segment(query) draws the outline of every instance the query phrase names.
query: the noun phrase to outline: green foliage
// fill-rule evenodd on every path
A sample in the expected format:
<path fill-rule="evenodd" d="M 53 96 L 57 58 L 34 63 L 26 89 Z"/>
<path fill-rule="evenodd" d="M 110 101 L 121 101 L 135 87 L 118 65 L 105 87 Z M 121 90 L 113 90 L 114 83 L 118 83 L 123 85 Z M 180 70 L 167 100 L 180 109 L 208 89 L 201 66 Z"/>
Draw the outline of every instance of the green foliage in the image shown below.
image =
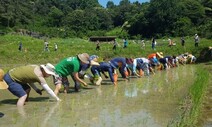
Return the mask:
<path fill-rule="evenodd" d="M 174 30 L 175 32 L 173 33 L 177 34 L 174 36 L 188 36 L 192 34 L 193 35 L 198 32 L 195 30 L 194 29 L 192 26 L 192 23 L 190 19 L 186 17 L 185 17 L 178 19 L 178 21 L 174 23 L 176 24 L 173 26 L 175 26 Z"/>
<path fill-rule="evenodd" d="M 60 24 L 62 20 L 63 16 L 64 15 L 62 11 L 54 6 L 53 6 L 50 11 L 48 15 L 49 19 L 47 23 L 49 25 L 47 26 L 54 27 L 58 27 L 62 25 Z"/>
<path fill-rule="evenodd" d="M 120 5 L 114 5 L 113 1 L 109 1 L 106 8 L 104 8 L 99 5 L 97 0 L 70 0 L 66 1 L 56 0 L 30 0 L 32 1 L 24 0 L 0 0 L 0 33 L 7 33 L 9 29 L 15 31 L 15 30 L 24 29 L 34 32 L 53 37 L 85 37 L 91 36 L 91 32 L 95 35 L 105 35 L 105 32 L 122 27 L 124 31 L 115 36 L 133 38 L 138 35 L 147 38 L 155 37 L 172 36 L 193 35 L 194 33 L 198 33 L 203 37 L 211 38 L 211 2 L 207 0 L 196 1 L 192 0 L 152 0 L 146 3 L 135 2 L 131 4 L 129 0 L 124 0 L 120 1 Z M 63 29 L 64 31 L 60 32 L 56 29 Z M 123 25 L 127 22 L 127 25 Z"/>
<path fill-rule="evenodd" d="M 191 19 L 191 20 L 195 25 L 199 25 L 202 21 L 205 13 L 204 8 L 201 4 L 200 2 L 192 0 L 184 0 L 184 2 L 183 0 L 181 4 L 180 2 L 182 14 L 182 15 L 187 17 Z"/>
<path fill-rule="evenodd" d="M 199 31 L 201 31 L 201 35 L 202 35 L 207 38 L 210 39 L 212 39 L 212 21 L 210 21 L 206 22 L 203 26 L 202 24 L 199 28 L 198 27 Z"/>
<path fill-rule="evenodd" d="M 114 29 L 110 31 L 109 31 L 104 35 L 109 36 L 117 36 L 119 38 L 129 38 L 129 35 L 127 31 L 125 30 L 122 29 L 124 28 L 118 27 Z"/>

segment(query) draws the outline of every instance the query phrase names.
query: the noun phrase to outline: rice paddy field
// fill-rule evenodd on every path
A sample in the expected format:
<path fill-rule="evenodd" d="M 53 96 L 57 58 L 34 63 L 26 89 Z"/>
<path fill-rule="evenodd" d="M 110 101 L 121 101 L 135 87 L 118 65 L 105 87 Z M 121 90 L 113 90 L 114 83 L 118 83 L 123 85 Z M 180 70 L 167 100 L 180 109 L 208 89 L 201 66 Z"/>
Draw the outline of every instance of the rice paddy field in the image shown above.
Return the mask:
<path fill-rule="evenodd" d="M 196 71 L 197 71 L 195 66 L 181 66 L 181 67 L 172 69 L 165 71 L 159 71 L 156 75 L 152 75 L 148 77 L 136 78 L 132 78 L 128 81 L 123 81 L 119 78 L 118 86 L 115 87 L 105 78 L 101 86 L 95 86 L 91 85 L 90 89 L 84 89 L 82 88 L 80 92 L 76 93 L 70 88 L 69 94 L 60 93 L 59 96 L 62 100 L 61 102 L 55 102 L 51 99 L 49 99 L 47 93 L 43 92 L 43 95 L 41 96 L 32 91 L 29 100 L 23 108 L 17 108 L 16 105 L 17 98 L 7 91 L 8 90 L 1 91 L 1 100 L 0 104 L 1 112 L 5 115 L 0 120 L 0 126 L 17 127 L 26 127 L 30 126 L 41 127 L 45 127 L 49 126 L 54 127 L 77 126 L 81 127 L 85 126 L 94 127 L 98 127 L 103 126 L 108 127 L 119 126 L 128 127 L 130 126 L 135 127 L 142 126 L 161 127 L 174 125 L 176 120 L 182 117 L 180 107 L 184 106 L 182 101 L 188 95 L 190 86 L 196 81 L 194 80 L 189 80 L 183 77 L 188 77 L 195 80 Z M 50 77 L 48 81 L 52 88 L 54 88 Z"/>
<path fill-rule="evenodd" d="M 68 94 L 60 93 L 59 96 L 62 100 L 59 104 L 52 99 L 44 91 L 42 97 L 32 90 L 30 96 L 29 100 L 23 108 L 17 108 L 16 105 L 17 98 L 7 90 L 0 90 L 0 126 L 4 127 L 26 127 L 30 126 L 35 127 L 64 127 L 71 126 L 82 127 L 86 126 L 91 127 L 114 127 L 118 126 L 127 127 L 131 126 L 136 127 L 140 126 L 145 127 L 162 127 L 166 126 L 181 127 L 193 126 L 208 127 L 212 126 L 211 103 L 211 82 L 212 67 L 211 60 L 205 63 L 198 63 L 191 65 L 186 65 L 161 71 L 157 71 L 155 75 L 145 76 L 138 78 L 131 77 L 129 81 L 124 81 L 119 77 L 118 86 L 113 86 L 108 79 L 103 79 L 102 86 L 97 86 L 90 84 L 90 88 L 81 88 L 80 92 L 74 92 L 72 84 Z M 148 54 L 155 52 L 163 52 L 164 55 L 179 55 L 186 52 L 192 53 L 198 58 L 201 54 L 202 49 L 211 46 L 211 40 L 205 39 L 201 39 L 199 47 L 195 48 L 193 38 L 191 37 L 186 37 L 186 42 L 184 48 L 180 44 L 180 38 L 173 38 L 177 46 L 168 47 L 168 43 L 167 38 L 157 39 L 156 51 L 151 49 L 151 40 L 145 39 L 146 47 L 141 47 L 140 40 L 129 40 L 129 44 L 127 48 L 123 49 L 122 39 L 118 39 L 119 45 L 116 51 L 111 50 L 113 46 L 112 42 L 105 42 L 100 44 L 101 51 L 95 51 L 96 44 L 85 39 L 72 38 L 66 39 L 51 38 L 47 39 L 49 43 L 50 52 L 44 52 L 44 39 L 38 39 L 27 36 L 13 35 L 0 36 L 0 66 L 5 72 L 15 67 L 30 64 L 44 64 L 49 62 L 55 65 L 62 59 L 70 56 L 74 56 L 80 53 L 86 52 L 91 55 L 96 54 L 106 61 L 114 57 L 130 57 L 134 58 L 141 57 L 147 57 Z M 51 77 L 47 79 L 50 88 L 55 89 Z M 23 44 L 23 50 L 19 52 L 18 47 L 20 40 Z M 58 43 L 58 50 L 54 52 L 54 43 Z"/>

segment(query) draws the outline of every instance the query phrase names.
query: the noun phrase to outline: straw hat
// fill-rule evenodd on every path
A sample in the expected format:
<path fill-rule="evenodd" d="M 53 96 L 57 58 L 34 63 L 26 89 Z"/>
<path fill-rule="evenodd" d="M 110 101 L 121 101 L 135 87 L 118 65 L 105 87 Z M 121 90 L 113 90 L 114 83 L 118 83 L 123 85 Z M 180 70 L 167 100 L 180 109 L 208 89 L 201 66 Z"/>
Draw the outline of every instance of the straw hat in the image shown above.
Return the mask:
<path fill-rule="evenodd" d="M 54 75 L 55 76 L 56 75 L 55 72 L 55 68 L 52 64 L 48 63 L 45 65 L 40 65 L 44 70 L 47 74 Z"/>
<path fill-rule="evenodd" d="M 97 62 L 99 57 L 96 55 L 91 55 L 89 58 L 90 61 L 92 61 L 92 60 Z"/>
<path fill-rule="evenodd" d="M 96 65 L 96 66 L 100 66 L 101 65 L 97 62 L 93 60 L 91 60 L 90 63 L 91 66 Z"/>
<path fill-rule="evenodd" d="M 100 64 L 98 62 L 98 58 L 100 58 L 96 55 L 92 55 L 89 57 L 90 63 L 91 66 L 95 65 L 99 66 Z"/>
<path fill-rule="evenodd" d="M 79 54 L 77 55 L 81 62 L 82 61 L 84 63 L 89 64 L 89 55 L 86 53 L 81 53 L 83 54 Z"/>
<path fill-rule="evenodd" d="M 156 53 L 159 58 L 163 58 L 163 53 L 162 52 L 158 52 Z"/>
<path fill-rule="evenodd" d="M 0 89 L 7 89 L 8 87 L 7 83 L 3 80 L 4 74 L 4 72 L 1 68 L 0 71 Z"/>

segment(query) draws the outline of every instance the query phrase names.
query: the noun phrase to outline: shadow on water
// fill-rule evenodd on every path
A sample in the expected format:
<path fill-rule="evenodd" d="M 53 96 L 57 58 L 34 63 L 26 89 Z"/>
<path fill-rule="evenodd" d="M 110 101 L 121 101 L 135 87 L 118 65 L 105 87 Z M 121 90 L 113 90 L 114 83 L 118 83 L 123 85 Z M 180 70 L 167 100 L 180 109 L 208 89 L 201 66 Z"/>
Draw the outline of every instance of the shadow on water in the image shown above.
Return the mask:
<path fill-rule="evenodd" d="M 4 113 L 0 112 L 0 117 L 1 119 L 4 115 Z"/>
<path fill-rule="evenodd" d="M 34 102 L 38 102 L 45 101 L 50 98 L 46 97 L 29 97 L 29 101 L 32 102 L 30 101 Z M 17 105 L 16 104 L 18 99 L 4 99 L 6 100 L 2 100 L 0 103 L 5 104 Z"/>
<path fill-rule="evenodd" d="M 0 107 L 1 111 L 5 113 L 5 116 L 1 118 L 0 126 L 7 126 L 26 127 L 30 126 L 49 127 L 57 127 L 59 126 L 64 127 L 68 126 L 89 127 L 113 127 L 117 126 L 128 127 L 136 127 L 141 126 L 145 127 L 149 126 L 154 127 L 163 127 L 169 125 L 172 120 L 177 116 L 178 107 L 181 99 L 183 99 L 188 92 L 188 88 L 193 82 L 193 80 L 187 80 L 194 78 L 195 68 L 192 66 L 184 66 L 172 69 L 165 71 L 159 71 L 155 74 L 148 77 L 132 78 L 128 81 L 119 81 L 117 86 L 112 85 L 106 78 L 101 86 L 92 86 L 92 89 L 83 89 L 79 92 L 72 92 L 68 94 L 60 93 L 59 95 L 62 101 L 58 103 L 54 101 L 47 100 L 48 94 L 44 91 L 42 99 L 39 95 L 32 91 L 29 102 L 24 107 L 20 109 L 13 105 L 4 105 L 12 101 L 12 103 L 16 100 L 14 99 L 9 100 L 9 98 L 15 98 L 11 95 L 2 90 L 3 94 L 5 93 L 9 96 L 3 96 Z M 55 88 L 52 83 L 52 88 Z"/>

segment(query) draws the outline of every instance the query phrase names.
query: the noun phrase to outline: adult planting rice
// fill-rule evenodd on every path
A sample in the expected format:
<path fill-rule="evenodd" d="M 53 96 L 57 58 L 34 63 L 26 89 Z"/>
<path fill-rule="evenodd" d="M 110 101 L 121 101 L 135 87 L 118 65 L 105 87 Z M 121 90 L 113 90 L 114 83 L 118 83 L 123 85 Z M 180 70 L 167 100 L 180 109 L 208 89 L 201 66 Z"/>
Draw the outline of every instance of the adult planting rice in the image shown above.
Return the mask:
<path fill-rule="evenodd" d="M 13 94 L 19 98 L 17 102 L 17 106 L 23 106 L 28 99 L 30 91 L 31 91 L 31 86 L 38 94 L 42 95 L 42 91 L 36 87 L 34 83 L 38 82 L 43 88 L 45 90 L 55 99 L 58 101 L 60 101 L 60 100 L 50 87 L 48 85 L 45 79 L 46 78 L 50 76 L 55 75 L 54 69 L 55 69 L 53 65 L 49 63 L 45 65 L 39 65 L 41 66 L 35 65 L 29 65 L 17 67 L 10 70 L 9 71 L 4 77 L 5 82 L 9 85 L 8 90 Z"/>
<path fill-rule="evenodd" d="M 78 91 L 80 87 L 80 83 L 81 83 L 85 86 L 87 86 L 87 83 L 83 81 L 83 80 L 79 78 L 79 75 L 80 67 L 84 65 L 85 64 L 90 64 L 89 57 L 90 56 L 86 53 L 81 53 L 83 54 L 78 54 L 77 56 L 73 57 L 69 57 L 62 60 L 58 63 L 55 67 L 56 76 L 54 76 L 54 82 L 56 86 L 54 91 L 56 95 L 58 94 L 60 89 L 61 89 L 62 85 L 64 85 L 64 92 L 67 93 L 69 89 L 69 84 L 70 84 L 67 77 L 68 76 L 70 75 L 75 83 L 75 91 Z"/>
<path fill-rule="evenodd" d="M 114 58 L 111 60 L 109 62 L 114 69 L 118 69 L 122 77 L 122 78 L 127 79 L 129 78 L 129 72 L 127 66 L 127 64 L 131 64 L 133 61 L 133 59 L 121 57 L 116 57 L 118 58 Z"/>
<path fill-rule="evenodd" d="M 129 65 L 132 67 L 130 67 L 132 70 L 133 75 L 137 75 L 135 76 L 139 77 L 145 74 L 146 75 L 150 75 L 150 71 L 148 70 L 152 70 L 151 71 L 154 75 L 154 71 L 150 65 L 150 61 L 148 59 L 144 58 L 136 58 L 133 60 L 133 64 Z M 138 71 L 140 73 L 137 73 L 137 69 Z"/>
<path fill-rule="evenodd" d="M 159 59 L 162 58 L 163 58 L 163 53 L 161 52 L 155 52 L 157 53 L 153 53 L 148 55 L 148 59 L 150 60 L 151 66 L 155 67 L 156 66 L 157 66 L 159 70 L 161 68 L 160 65 Z"/>
<path fill-rule="evenodd" d="M 92 73 L 95 78 L 97 77 L 98 79 L 96 83 L 96 85 L 100 85 L 102 80 L 101 76 L 101 72 L 105 77 L 105 78 L 109 78 L 108 77 L 105 73 L 106 72 L 108 72 L 111 82 L 115 85 L 117 84 L 117 82 L 114 78 L 115 72 L 114 74 L 115 70 L 111 65 L 110 63 L 106 62 L 101 62 L 99 64 L 101 65 L 97 66 L 93 66 L 91 67 L 91 71 Z"/>
<path fill-rule="evenodd" d="M 165 69 L 165 70 L 174 66 L 173 63 L 173 57 L 171 56 L 166 56 L 164 57 L 159 59 L 159 62 L 163 64 L 163 69 Z"/>
<path fill-rule="evenodd" d="M 93 84 L 94 82 L 94 78 L 95 77 L 91 76 L 91 74 L 85 72 L 92 66 L 92 67 L 95 66 L 100 66 L 100 64 L 98 62 L 99 57 L 96 55 L 91 55 L 89 58 L 89 63 L 91 64 L 83 64 L 81 67 L 81 69 L 79 73 L 80 78 L 85 79 L 83 78 L 88 78 Z M 98 78 L 96 83 L 94 84 L 99 85 L 100 85 L 102 80 L 103 79 L 99 76 L 96 78 Z"/>

